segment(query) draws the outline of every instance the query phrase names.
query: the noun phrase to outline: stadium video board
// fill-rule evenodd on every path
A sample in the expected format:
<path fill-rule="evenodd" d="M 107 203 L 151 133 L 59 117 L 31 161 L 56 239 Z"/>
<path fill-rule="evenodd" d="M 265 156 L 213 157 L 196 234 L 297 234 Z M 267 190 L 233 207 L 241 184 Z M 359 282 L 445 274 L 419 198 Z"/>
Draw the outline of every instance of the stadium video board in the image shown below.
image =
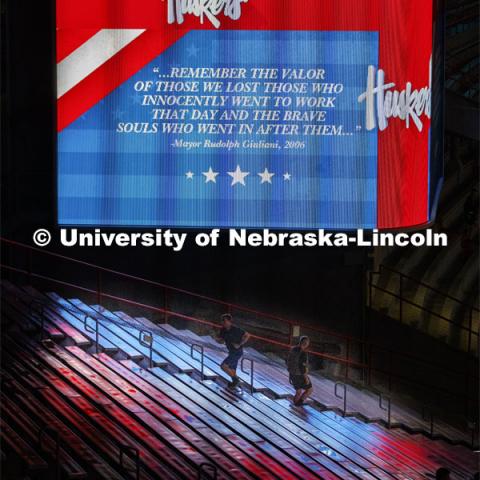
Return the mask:
<path fill-rule="evenodd" d="M 63 225 L 113 226 L 226 227 L 345 230 L 359 228 L 398 228 L 422 225 L 431 221 L 442 178 L 441 142 L 431 132 L 437 132 L 431 106 L 440 119 L 441 101 L 435 98 L 435 7 L 431 0 L 81 0 L 57 0 L 57 168 L 58 224 Z"/>

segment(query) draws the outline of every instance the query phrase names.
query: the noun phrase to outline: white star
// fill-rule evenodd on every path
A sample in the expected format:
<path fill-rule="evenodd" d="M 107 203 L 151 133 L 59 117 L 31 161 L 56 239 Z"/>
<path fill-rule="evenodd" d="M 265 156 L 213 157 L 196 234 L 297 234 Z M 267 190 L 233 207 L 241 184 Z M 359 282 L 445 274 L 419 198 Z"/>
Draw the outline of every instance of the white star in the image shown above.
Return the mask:
<path fill-rule="evenodd" d="M 135 94 L 130 96 L 134 104 L 141 104 L 143 100 L 143 96 L 137 92 Z"/>
<path fill-rule="evenodd" d="M 291 174 L 287 172 L 287 174 L 286 172 L 283 176 L 285 181 L 290 181 L 292 176 Z"/>
<path fill-rule="evenodd" d="M 194 174 L 194 173 L 190 171 L 185 174 L 187 178 L 187 179 L 192 180 L 193 180 Z"/>
<path fill-rule="evenodd" d="M 113 116 L 115 120 L 120 120 L 124 117 L 125 113 L 125 111 L 123 111 L 118 108 L 113 112 Z"/>
<path fill-rule="evenodd" d="M 247 172 L 242 172 L 240 167 L 238 164 L 234 172 L 227 172 L 229 176 L 233 177 L 232 178 L 232 182 L 231 186 L 233 186 L 237 184 L 238 183 L 243 184 L 241 185 L 246 186 L 245 182 L 245 178 L 251 173 Z"/>
<path fill-rule="evenodd" d="M 197 48 L 195 44 L 192 43 L 186 50 L 187 52 L 189 57 L 192 56 L 196 57 L 198 55 L 199 49 L 200 48 Z"/>
<path fill-rule="evenodd" d="M 263 173 L 258 173 L 258 177 L 259 175 L 261 178 L 261 184 L 267 183 L 272 184 L 272 177 L 276 174 L 274 173 L 270 173 L 266 167 Z"/>
<path fill-rule="evenodd" d="M 216 183 L 216 178 L 219 174 L 218 172 L 214 172 L 212 169 L 212 167 L 209 167 L 209 171 L 207 172 L 202 172 L 202 176 L 203 174 L 206 178 L 205 184 L 211 182 Z"/>

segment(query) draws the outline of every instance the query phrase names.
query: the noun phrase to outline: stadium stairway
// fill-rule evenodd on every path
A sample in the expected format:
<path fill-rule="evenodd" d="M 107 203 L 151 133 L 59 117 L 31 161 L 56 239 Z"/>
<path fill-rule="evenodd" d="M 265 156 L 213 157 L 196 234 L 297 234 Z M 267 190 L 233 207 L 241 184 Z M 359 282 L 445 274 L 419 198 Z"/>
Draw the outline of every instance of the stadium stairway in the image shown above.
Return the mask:
<path fill-rule="evenodd" d="M 142 355 L 148 358 L 148 349 L 139 342 L 139 335 L 142 330 L 154 331 L 152 354 L 153 364 L 163 366 L 171 362 L 180 372 L 190 373 L 194 370 L 201 373 L 202 369 L 198 351 L 192 351 L 192 345 L 202 348 L 204 352 L 203 377 L 215 379 L 217 376 L 229 381 L 229 377 L 219 368 L 225 354 L 211 336 L 200 337 L 188 330 L 180 332 L 170 325 L 156 325 L 144 318 L 134 319 L 121 312 L 112 313 L 99 306 L 90 307 L 76 299 L 68 301 L 53 293 L 46 294 L 52 302 L 46 312 L 46 318 L 66 318 L 79 328 L 86 328 L 81 319 L 86 314 L 100 316 L 99 329 L 99 342 L 107 352 L 115 352 L 114 344 L 122 345 L 122 351 L 134 360 Z M 356 416 L 366 421 L 387 423 L 388 414 L 380 404 L 379 394 L 350 384 L 338 383 L 333 380 L 313 373 L 312 382 L 315 388 L 313 399 L 319 407 L 349 416 Z M 252 349 L 247 349 L 248 358 L 255 361 L 255 373 L 253 381 L 253 389 L 257 392 L 268 391 L 277 398 L 284 398 L 292 393 L 283 359 L 268 357 Z M 421 433 L 431 433 L 431 422 L 423 417 L 421 404 L 416 410 L 409 406 L 391 401 L 390 426 L 407 428 L 410 432 Z M 437 419 L 435 423 L 434 437 L 456 442 L 471 443 L 471 433 L 462 431 Z M 45 301 L 47 297 L 30 287 L 25 287 L 23 292 L 15 288 L 16 294 L 27 294 L 25 302 L 31 302 L 31 297 L 40 301 Z M 249 373 L 240 368 L 239 376 L 247 384 L 251 383 Z M 75 334 L 74 338 L 78 346 L 84 345 L 84 339 Z M 85 332 L 93 342 L 96 338 L 92 331 Z M 248 359 L 245 363 L 249 366 Z"/>
<path fill-rule="evenodd" d="M 54 293 L 43 294 L 31 287 L 20 287 L 2 280 L 2 334 L 1 451 L 10 469 L 6 478 L 92 478 L 191 479 L 200 478 L 237 479 L 425 479 L 441 466 L 451 468 L 454 479 L 470 479 L 478 467 L 474 453 L 464 445 L 469 442 L 468 435 L 445 424 L 439 426 L 434 439 L 424 435 L 427 427 L 418 415 L 399 405 L 393 405 L 391 428 L 386 427 L 385 415 L 373 393 L 348 385 L 339 388 L 344 398 L 335 397 L 335 382 L 312 373 L 316 393 L 311 403 L 303 407 L 293 407 L 290 398 L 292 392 L 281 359 L 273 359 L 252 348 L 246 348 L 244 367 L 241 372 L 242 388 L 231 390 L 226 387 L 227 378 L 219 366 L 225 354 L 212 338 L 176 328 L 168 324 L 157 325 L 144 318 L 133 318 L 122 312 L 112 312 L 98 305 L 88 305 L 77 299 L 68 300 Z M 249 360 L 254 362 L 254 382 L 250 378 Z M 343 413 L 345 392 L 347 396 L 347 410 Z"/>

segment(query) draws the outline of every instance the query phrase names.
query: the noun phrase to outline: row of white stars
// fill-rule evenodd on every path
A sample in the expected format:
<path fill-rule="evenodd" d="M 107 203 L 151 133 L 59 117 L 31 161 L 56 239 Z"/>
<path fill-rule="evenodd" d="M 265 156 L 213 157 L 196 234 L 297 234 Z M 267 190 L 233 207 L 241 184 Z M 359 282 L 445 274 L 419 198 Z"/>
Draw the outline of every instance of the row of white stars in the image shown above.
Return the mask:
<path fill-rule="evenodd" d="M 246 182 L 245 181 L 246 177 L 250 175 L 250 172 L 243 172 L 238 164 L 234 172 L 226 172 L 232 179 L 231 187 L 232 186 L 239 184 L 246 186 Z M 208 172 L 202 172 L 202 174 L 205 178 L 205 183 L 210 183 L 208 182 L 216 183 L 216 179 L 219 174 L 219 172 L 212 171 L 214 170 L 210 166 Z M 275 173 L 270 173 L 266 167 L 263 173 L 258 173 L 258 175 L 261 179 L 261 184 L 267 183 L 272 184 L 272 179 L 275 175 Z M 195 175 L 192 171 L 188 171 L 185 175 L 188 180 L 193 180 Z M 284 181 L 290 181 L 292 177 L 291 173 L 286 172 L 283 176 Z"/>

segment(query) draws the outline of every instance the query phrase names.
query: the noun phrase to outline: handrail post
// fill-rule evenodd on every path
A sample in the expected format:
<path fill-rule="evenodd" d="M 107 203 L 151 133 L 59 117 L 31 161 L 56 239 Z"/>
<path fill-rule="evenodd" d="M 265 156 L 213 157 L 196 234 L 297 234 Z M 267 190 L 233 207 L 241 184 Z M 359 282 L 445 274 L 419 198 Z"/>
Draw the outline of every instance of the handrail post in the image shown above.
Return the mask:
<path fill-rule="evenodd" d="M 334 388 L 334 396 L 340 399 L 343 399 L 343 410 L 342 414 L 344 418 L 346 416 L 347 406 L 347 387 L 345 383 L 340 382 L 336 382 Z M 338 387 L 342 387 L 343 391 L 343 398 L 338 392 Z"/>
<path fill-rule="evenodd" d="M 99 324 L 98 319 L 87 314 L 84 318 L 84 328 L 87 332 L 94 333 L 95 335 L 96 353 L 98 354 L 100 350 L 99 349 Z M 94 329 L 88 325 L 88 319 L 94 320 L 95 324 L 95 328 Z"/>
<path fill-rule="evenodd" d="M 368 368 L 367 381 L 369 386 L 373 385 L 372 384 L 372 380 L 373 362 L 373 344 L 369 343 L 368 363 Z"/>
<path fill-rule="evenodd" d="M 168 324 L 168 312 L 169 308 L 168 301 L 168 291 L 166 287 L 164 287 L 164 310 L 164 323 L 167 324 Z"/>
<path fill-rule="evenodd" d="M 102 274 L 101 270 L 97 268 L 96 270 L 97 278 L 97 304 L 100 305 L 101 305 L 102 301 Z"/>
<path fill-rule="evenodd" d="M 393 359 L 393 354 L 392 350 L 389 350 L 389 361 L 388 380 L 388 391 L 391 392 L 392 390 L 392 379 Z"/>
<path fill-rule="evenodd" d="M 345 381 L 348 381 L 349 375 L 350 356 L 350 340 L 348 337 L 346 344 L 346 357 L 345 376 Z"/>
<path fill-rule="evenodd" d="M 127 470 L 123 464 L 124 455 L 128 455 L 134 453 L 132 457 L 135 462 L 135 479 L 138 480 L 140 479 L 140 452 L 138 448 L 132 446 L 126 445 L 119 445 L 119 463 L 121 468 Z"/>
<path fill-rule="evenodd" d="M 201 376 L 202 382 L 205 378 L 204 371 L 204 349 L 203 345 L 197 344 L 192 344 L 191 347 L 190 354 L 193 359 L 194 359 L 194 353 L 195 349 L 199 349 L 197 351 L 200 353 L 201 357 L 200 359 L 201 363 Z"/>
<path fill-rule="evenodd" d="M 400 324 L 403 324 L 403 275 L 401 272 L 399 275 L 399 297 L 400 302 L 399 307 L 399 314 Z"/>
<path fill-rule="evenodd" d="M 32 251 L 33 250 L 29 249 L 27 251 L 27 268 L 29 283 L 31 286 L 32 282 Z"/>
<path fill-rule="evenodd" d="M 387 426 L 390 430 L 391 426 L 391 398 L 387 396 L 386 397 L 383 393 L 379 393 L 379 408 L 382 410 L 387 412 Z M 383 403 L 384 399 L 387 403 L 387 404 L 386 408 Z"/>
<path fill-rule="evenodd" d="M 147 330 L 140 330 L 139 333 L 139 343 L 149 349 L 149 368 L 153 368 L 153 333 Z"/>
<path fill-rule="evenodd" d="M 241 371 L 246 374 L 250 373 L 250 393 L 253 394 L 254 392 L 254 360 L 250 358 L 242 357 L 241 364 L 240 363 Z M 246 360 L 250 362 L 250 372 L 246 371 L 244 368 L 244 361 L 246 361 Z"/>
<path fill-rule="evenodd" d="M 35 299 L 31 301 L 29 306 L 31 315 L 38 315 L 40 320 L 40 340 L 44 340 L 45 321 L 44 306 L 44 304 L 39 300 Z M 34 305 L 39 305 L 40 307 L 40 311 L 36 312 L 34 308 Z"/>
<path fill-rule="evenodd" d="M 469 386 L 470 366 L 470 358 L 466 358 L 465 379 L 465 416 L 468 418 L 470 411 L 470 405 L 469 394 L 470 390 Z"/>
<path fill-rule="evenodd" d="M 40 315 L 40 321 L 41 335 L 41 339 L 43 342 L 45 331 L 45 320 L 44 307 L 42 304 Z"/>
<path fill-rule="evenodd" d="M 473 334 L 473 307 L 471 307 L 469 313 L 469 321 L 468 340 L 468 348 L 467 348 L 469 356 L 471 354 L 472 332 Z M 479 355 L 480 357 L 480 353 L 479 351 Z"/>
<path fill-rule="evenodd" d="M 368 304 L 370 309 L 372 309 L 373 293 L 373 272 L 371 271 L 368 272 L 369 282 L 369 297 Z"/>
<path fill-rule="evenodd" d="M 477 422 L 474 420 L 472 421 L 467 421 L 467 428 L 470 430 L 471 434 L 471 444 L 470 444 L 472 451 L 473 449 L 474 451 L 477 446 L 475 442 L 476 442 L 476 435 L 478 426 Z"/>
<path fill-rule="evenodd" d="M 47 425 L 41 428 L 38 433 L 38 438 L 37 438 L 40 451 L 42 447 L 42 442 L 43 436 L 47 433 L 51 434 L 55 442 L 55 478 L 58 480 L 60 479 L 60 436 L 58 430 L 57 430 Z"/>
<path fill-rule="evenodd" d="M 427 410 L 430 414 L 430 437 L 433 438 L 434 434 L 434 415 L 432 409 L 428 408 L 427 405 L 423 405 L 422 410 L 422 418 L 425 422 L 427 419 L 426 414 Z"/>
<path fill-rule="evenodd" d="M 197 480 L 202 480 L 205 478 L 211 479 L 213 480 L 217 480 L 218 476 L 218 470 L 216 466 L 214 464 L 205 462 L 205 463 L 200 464 L 198 467 L 198 473 Z M 208 472 L 210 471 L 211 473 Z"/>

